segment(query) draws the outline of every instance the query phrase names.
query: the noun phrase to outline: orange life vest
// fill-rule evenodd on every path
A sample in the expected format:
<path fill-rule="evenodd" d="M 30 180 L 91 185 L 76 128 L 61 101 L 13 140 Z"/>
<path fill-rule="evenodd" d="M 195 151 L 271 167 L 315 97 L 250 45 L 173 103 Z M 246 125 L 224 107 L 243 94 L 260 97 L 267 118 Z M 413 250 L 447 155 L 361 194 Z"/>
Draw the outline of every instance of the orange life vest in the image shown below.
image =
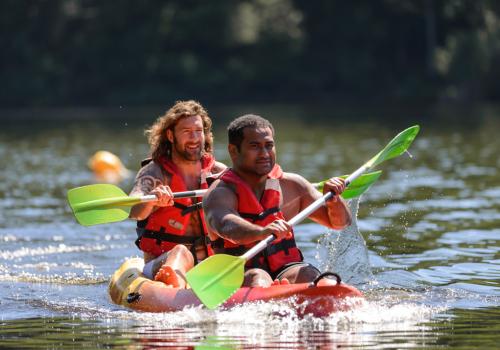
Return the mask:
<path fill-rule="evenodd" d="M 170 250 L 177 244 L 191 245 L 191 251 L 196 260 L 196 246 L 205 245 L 208 255 L 212 255 L 213 252 L 208 244 L 207 231 L 201 204 L 201 198 L 180 198 L 175 200 L 173 206 L 165 207 L 160 207 L 147 218 L 137 223 L 137 229 L 138 238 L 135 244 L 143 251 L 158 256 Z M 161 162 L 163 169 L 171 175 L 171 180 L 169 186 L 173 192 L 187 191 L 186 185 L 175 164 L 167 158 L 163 158 Z M 215 163 L 214 158 L 210 155 L 204 155 L 201 160 L 202 166 L 200 184 L 200 189 L 208 189 L 207 179 L 212 173 L 212 169 Z M 200 228 L 202 235 L 196 237 L 184 235 L 191 216 L 194 211 L 198 211 L 200 215 Z"/>
<path fill-rule="evenodd" d="M 230 169 L 222 174 L 221 180 L 227 183 L 235 185 L 238 199 L 238 212 L 241 217 L 252 223 L 263 227 L 276 220 L 284 218 L 279 206 L 282 195 L 279 181 L 283 173 L 279 165 L 275 166 L 267 178 L 264 192 L 260 201 L 256 197 L 249 185 Z M 269 244 L 266 249 L 247 262 L 246 266 L 250 268 L 257 267 L 265 270 L 273 275 L 288 263 L 304 261 L 302 254 L 296 245 L 294 237 L 292 232 L 292 237 L 288 239 L 276 240 Z M 245 245 L 238 245 L 222 238 L 219 238 L 211 244 L 215 253 L 223 253 L 233 255 L 241 255 L 258 242 Z"/>

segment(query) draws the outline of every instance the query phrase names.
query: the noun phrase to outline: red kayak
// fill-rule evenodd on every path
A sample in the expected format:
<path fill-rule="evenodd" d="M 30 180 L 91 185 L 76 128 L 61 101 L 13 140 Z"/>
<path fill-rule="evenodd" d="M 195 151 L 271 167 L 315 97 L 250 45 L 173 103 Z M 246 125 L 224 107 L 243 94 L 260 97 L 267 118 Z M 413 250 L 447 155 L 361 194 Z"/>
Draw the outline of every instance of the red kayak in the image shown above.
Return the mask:
<path fill-rule="evenodd" d="M 292 298 L 300 315 L 311 314 L 317 317 L 326 316 L 334 312 L 348 310 L 358 303 L 363 297 L 362 293 L 354 287 L 343 283 L 337 283 L 333 280 L 327 279 L 322 279 L 316 285 L 309 283 L 281 285 L 275 285 L 266 288 L 260 287 L 242 287 L 228 300 L 220 307 L 226 309 L 249 302 L 278 300 Z M 161 282 L 153 281 L 144 277 L 142 271 L 144 264 L 142 258 L 136 258 L 125 261 L 113 275 L 109 284 L 109 294 L 113 302 L 138 311 L 155 312 L 169 312 L 182 310 L 186 307 L 202 305 L 200 301 L 191 289 L 179 289 L 170 287 Z"/>

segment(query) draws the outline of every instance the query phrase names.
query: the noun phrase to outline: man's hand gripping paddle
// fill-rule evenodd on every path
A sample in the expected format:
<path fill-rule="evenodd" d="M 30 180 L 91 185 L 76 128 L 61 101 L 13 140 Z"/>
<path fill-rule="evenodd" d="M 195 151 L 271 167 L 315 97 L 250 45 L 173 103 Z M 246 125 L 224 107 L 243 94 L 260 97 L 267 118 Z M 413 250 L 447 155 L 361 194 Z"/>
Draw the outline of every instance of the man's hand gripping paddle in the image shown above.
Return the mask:
<path fill-rule="evenodd" d="M 130 196 L 126 195 L 119 187 L 108 184 L 96 184 L 79 187 L 69 190 L 67 194 L 69 204 L 78 222 L 82 225 L 87 226 L 120 221 L 124 220 L 129 217 L 131 207 L 139 203 L 144 202 L 157 201 L 156 195 L 149 195 L 140 197 Z M 195 190 L 193 191 L 178 192 L 174 193 L 174 198 L 201 197 L 205 194 L 207 190 Z"/>
<path fill-rule="evenodd" d="M 244 277 L 244 269 L 245 263 L 267 247 L 275 238 L 272 234 L 249 250 L 244 254 L 240 256 L 235 256 L 223 254 L 216 254 L 203 261 L 192 269 L 186 273 L 186 278 L 189 284 L 202 303 L 210 309 L 214 309 L 228 299 L 242 285 Z M 415 138 L 419 131 L 419 126 L 415 125 L 401 132 L 387 144 L 385 148 L 345 179 L 347 186 L 369 169 L 378 165 L 384 161 L 397 157 L 406 151 Z M 289 221 L 289 224 L 293 226 L 299 223 L 320 207 L 328 200 L 333 197 L 333 193 L 329 192 L 311 204 Z"/>
<path fill-rule="evenodd" d="M 118 187 L 110 184 L 96 184 L 79 187 L 69 190 L 67 195 L 70 206 L 78 222 L 82 225 L 89 226 L 120 221 L 127 219 L 130 213 L 131 207 L 142 202 L 156 201 L 157 197 L 153 195 L 149 195 L 140 197 L 129 196 L 122 190 Z M 342 195 L 343 198 L 348 199 L 358 196 L 366 191 L 381 175 L 381 170 L 363 175 L 351 184 Z M 201 190 L 197 190 L 174 193 L 174 198 L 201 197 L 207 192 L 206 188 Z M 314 185 L 321 190 L 324 183 L 324 181 Z"/>

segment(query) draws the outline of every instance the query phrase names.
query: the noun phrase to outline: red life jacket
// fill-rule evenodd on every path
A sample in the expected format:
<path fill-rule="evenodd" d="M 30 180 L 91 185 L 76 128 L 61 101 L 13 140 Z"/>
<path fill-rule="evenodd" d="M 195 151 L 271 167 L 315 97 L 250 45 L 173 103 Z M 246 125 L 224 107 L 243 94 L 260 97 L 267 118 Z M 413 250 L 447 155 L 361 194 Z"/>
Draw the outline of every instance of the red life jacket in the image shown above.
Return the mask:
<path fill-rule="evenodd" d="M 175 200 L 173 206 L 159 208 L 148 216 L 145 220 L 138 221 L 137 228 L 138 239 L 136 241 L 136 245 L 143 251 L 158 256 L 170 250 L 178 244 L 191 245 L 191 250 L 196 262 L 196 246 L 204 245 L 208 255 L 213 255 L 213 252 L 207 244 L 207 229 L 204 221 L 204 217 L 201 204 L 201 198 L 180 198 Z M 173 192 L 187 191 L 186 185 L 175 164 L 167 158 L 162 158 L 161 163 L 162 168 L 171 175 L 171 180 L 169 186 Z M 213 173 L 211 171 L 215 163 L 214 158 L 210 155 L 204 155 L 201 160 L 202 166 L 200 184 L 200 189 L 204 189 L 208 188 L 207 177 Z M 200 215 L 200 228 L 202 235 L 197 237 L 189 236 L 185 236 L 186 227 L 188 226 L 191 216 L 194 211 L 198 211 Z"/>
<path fill-rule="evenodd" d="M 227 170 L 221 177 L 221 180 L 227 183 L 235 185 L 238 198 L 238 212 L 241 217 L 252 223 L 263 227 L 272 222 L 278 219 L 285 219 L 279 207 L 282 194 L 279 179 L 282 177 L 283 173 L 279 165 L 275 166 L 267 178 L 264 192 L 260 201 L 256 197 L 249 185 L 243 180 L 231 169 Z M 269 244 L 267 248 L 252 259 L 247 262 L 246 266 L 250 268 L 257 267 L 265 270 L 272 275 L 276 273 L 288 263 L 304 261 L 302 254 L 296 245 L 294 237 L 292 232 L 292 237 L 288 239 L 276 240 Z M 241 255 L 256 244 L 257 242 L 245 245 L 238 245 L 222 238 L 212 242 L 212 247 L 215 253 L 223 253 L 233 255 Z"/>

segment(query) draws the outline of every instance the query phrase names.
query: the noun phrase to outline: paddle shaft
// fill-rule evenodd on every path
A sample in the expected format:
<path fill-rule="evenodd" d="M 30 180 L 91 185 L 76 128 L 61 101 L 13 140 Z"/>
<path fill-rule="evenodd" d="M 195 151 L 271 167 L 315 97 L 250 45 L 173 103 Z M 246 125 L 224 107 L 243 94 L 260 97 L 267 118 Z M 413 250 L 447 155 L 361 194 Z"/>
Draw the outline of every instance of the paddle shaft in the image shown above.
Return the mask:
<path fill-rule="evenodd" d="M 97 199 L 87 200 L 84 202 L 70 203 L 70 205 L 74 211 L 82 211 L 94 209 L 99 207 L 103 208 L 117 206 L 132 206 L 141 203 L 158 201 L 156 195 L 134 196 L 127 196 L 124 192 L 123 195 L 114 193 L 114 195 L 108 196 L 96 195 Z M 173 193 L 173 199 L 195 197 L 203 197 L 209 189 L 197 189 L 199 190 L 194 190 L 178 192 Z M 84 188 L 93 188 L 93 186 L 103 186 L 101 185 L 90 185 L 75 189 L 80 191 Z M 318 188 L 319 183 L 315 184 L 312 185 Z M 111 184 L 106 186 L 112 186 Z M 87 190 L 91 192 L 91 189 Z"/>
<path fill-rule="evenodd" d="M 178 198 L 199 197 L 203 197 L 208 191 L 208 189 L 201 189 L 197 190 L 193 190 L 189 191 L 177 192 L 173 193 L 173 197 L 174 199 Z M 141 201 L 142 202 L 156 201 L 157 197 L 153 195 L 146 195 L 148 196 L 144 196 L 140 197 Z M 362 172 L 358 175 L 350 179 L 350 183 L 352 181 L 360 175 L 362 174 Z M 318 186 L 318 184 L 313 184 L 314 188 Z M 364 168 L 363 172 L 366 170 Z"/>
<path fill-rule="evenodd" d="M 119 197 L 103 198 L 85 202 L 81 203 L 77 203 L 73 205 L 73 211 L 80 211 L 90 209 L 97 207 L 101 207 L 117 205 L 117 206 L 121 205 L 126 206 L 134 205 L 139 203 L 157 201 L 157 197 L 154 195 L 148 195 L 144 196 L 138 197 L 133 196 L 127 197 Z M 201 197 L 207 192 L 207 188 L 202 190 L 196 190 L 190 191 L 176 192 L 172 195 L 175 198 Z"/>
<path fill-rule="evenodd" d="M 316 200 L 303 210 L 287 222 L 292 226 L 298 224 L 323 205 L 330 199 L 335 195 L 331 192 L 329 192 Z M 269 236 L 250 249 L 244 254 L 240 257 L 247 261 L 252 258 L 266 248 L 268 244 L 275 240 L 276 237 L 273 235 L 269 235 Z M 348 177 L 345 181 L 346 183 L 346 187 L 353 181 L 360 176 L 371 167 L 365 163 Z"/>
<path fill-rule="evenodd" d="M 173 193 L 173 198 L 175 199 L 179 198 L 198 197 L 202 197 L 209 190 L 205 189 L 200 189 L 202 190 L 195 190 L 189 191 L 177 192 Z M 148 195 L 140 197 L 141 201 L 141 202 L 145 202 L 156 201 L 157 197 L 154 195 Z"/>
<path fill-rule="evenodd" d="M 244 280 L 244 267 L 247 260 L 252 258 L 261 251 L 271 242 L 276 239 L 273 234 L 267 237 L 244 254 L 236 257 L 225 254 L 217 254 L 210 257 L 187 272 L 186 277 L 194 292 L 207 307 L 214 308 L 218 306 L 226 300 L 240 287 Z M 346 185 L 350 184 L 357 178 L 367 170 L 377 165 L 386 160 L 391 159 L 400 155 L 405 151 L 414 139 L 419 130 L 419 126 L 417 125 L 407 129 L 400 133 L 387 144 L 380 152 L 345 179 Z M 336 194 L 329 192 L 316 200 L 298 214 L 291 219 L 288 223 L 292 226 L 298 223 L 311 214 Z"/>

